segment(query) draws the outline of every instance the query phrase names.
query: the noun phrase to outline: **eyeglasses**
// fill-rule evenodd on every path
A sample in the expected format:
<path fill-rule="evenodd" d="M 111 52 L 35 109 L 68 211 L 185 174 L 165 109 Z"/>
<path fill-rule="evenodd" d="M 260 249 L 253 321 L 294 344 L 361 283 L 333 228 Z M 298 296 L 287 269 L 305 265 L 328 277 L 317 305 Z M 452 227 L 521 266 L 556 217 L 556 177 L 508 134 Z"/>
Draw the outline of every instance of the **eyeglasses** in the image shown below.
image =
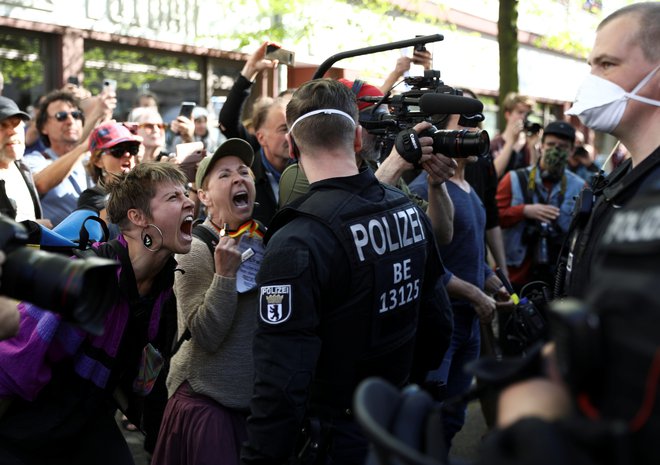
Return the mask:
<path fill-rule="evenodd" d="M 120 144 L 105 150 L 104 153 L 109 154 L 118 159 L 122 158 L 126 153 L 132 156 L 136 156 L 139 151 L 139 144 Z"/>
<path fill-rule="evenodd" d="M 141 129 L 145 129 L 150 131 L 154 131 L 157 126 L 160 130 L 165 130 L 165 124 L 161 123 L 140 123 L 138 127 Z"/>
<path fill-rule="evenodd" d="M 70 112 L 64 111 L 62 111 L 55 113 L 56 114 L 49 116 L 55 118 L 58 122 L 62 122 L 66 120 L 67 119 L 69 115 L 74 119 L 82 119 L 83 115 L 81 111 L 75 110 Z"/>

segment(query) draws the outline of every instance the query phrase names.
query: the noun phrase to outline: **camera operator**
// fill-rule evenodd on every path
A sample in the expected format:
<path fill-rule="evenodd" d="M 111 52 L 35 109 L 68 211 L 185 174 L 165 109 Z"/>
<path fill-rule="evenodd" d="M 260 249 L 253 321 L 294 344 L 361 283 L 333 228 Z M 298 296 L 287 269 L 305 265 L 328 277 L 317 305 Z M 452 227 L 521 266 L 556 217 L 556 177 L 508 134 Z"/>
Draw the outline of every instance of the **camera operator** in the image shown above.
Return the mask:
<path fill-rule="evenodd" d="M 554 269 L 565 234 L 568 230 L 575 201 L 585 184 L 584 180 L 567 169 L 567 159 L 573 148 L 575 137 L 575 128 L 567 122 L 557 121 L 547 125 L 542 135 L 541 158 L 534 166 L 509 171 L 499 182 L 496 196 L 504 238 L 506 257 L 510 280 L 517 290 L 530 281 L 542 281 L 551 286 L 554 281 Z"/>
<path fill-rule="evenodd" d="M 362 136 L 363 144 L 361 150 L 357 152 L 356 161 L 359 168 L 366 166 L 373 170 L 379 181 L 399 188 L 416 204 L 426 212 L 431 221 L 436 239 L 440 245 L 449 242 L 452 236 L 453 207 L 444 182 L 455 173 L 456 161 L 439 153 L 434 154 L 432 149 L 433 141 L 430 137 L 419 138 L 423 153 L 419 163 L 428 175 L 428 180 L 424 182 L 430 194 L 427 201 L 410 191 L 402 176 L 405 171 L 412 169 L 412 165 L 403 158 L 393 146 L 391 153 L 381 161 L 381 149 L 374 135 L 362 128 Z M 280 208 L 306 193 L 310 187 L 305 175 L 297 162 L 285 169 L 280 180 Z M 351 81 L 344 79 L 338 80 L 352 90 L 357 99 L 361 118 L 368 118 L 373 109 L 373 104 L 358 100 L 363 96 L 382 97 L 383 93 L 376 87 L 360 80 Z M 420 122 L 413 128 L 417 133 L 421 133 L 431 127 L 430 122 Z"/>
<path fill-rule="evenodd" d="M 529 124 L 526 117 L 531 113 L 534 102 L 528 97 L 513 93 L 506 95 L 503 105 L 506 124 L 505 130 L 491 141 L 491 151 L 498 177 L 500 178 L 508 171 L 529 166 L 535 163 L 538 157 L 536 146 L 538 142 L 541 126 Z"/>
<path fill-rule="evenodd" d="M 203 143 L 207 153 L 213 153 L 226 138 L 220 131 L 215 123 L 215 120 L 205 107 L 196 106 L 193 110 L 190 120 L 194 126 L 191 132 L 190 127 L 186 121 L 187 118 L 180 116 L 171 123 L 171 131 L 178 133 L 174 137 L 171 144 L 171 152 L 175 152 L 177 144 L 186 142 L 199 141 Z M 186 136 L 180 133 L 186 131 Z"/>
<path fill-rule="evenodd" d="M 593 148 L 589 145 L 580 145 L 575 147 L 573 153 L 569 156 L 568 163 L 568 167 L 571 171 L 585 180 L 589 184 L 591 184 L 592 180 L 598 173 L 600 169 L 593 158 Z"/>
<path fill-rule="evenodd" d="M 445 354 L 442 364 L 429 374 L 428 382 L 446 385 L 446 397 L 451 398 L 465 393 L 471 385 L 472 376 L 464 372 L 465 365 L 479 357 L 480 349 L 480 323 L 489 323 L 493 318 L 496 308 L 509 308 L 512 303 L 500 280 L 489 268 L 486 262 L 485 243 L 484 239 L 486 219 L 484 206 L 475 191 L 465 179 L 465 166 L 478 160 L 475 155 L 463 158 L 456 158 L 457 168 L 455 173 L 446 184 L 448 192 L 455 209 L 453 221 L 453 236 L 451 242 L 440 247 L 440 253 L 449 272 L 442 276 L 452 304 L 454 328 L 449 349 Z M 448 449 L 455 434 L 461 430 L 465 420 L 467 403 L 465 402 L 443 416 L 443 431 Z M 448 115 L 446 130 L 476 130 L 461 126 L 459 122 L 461 115 Z"/>

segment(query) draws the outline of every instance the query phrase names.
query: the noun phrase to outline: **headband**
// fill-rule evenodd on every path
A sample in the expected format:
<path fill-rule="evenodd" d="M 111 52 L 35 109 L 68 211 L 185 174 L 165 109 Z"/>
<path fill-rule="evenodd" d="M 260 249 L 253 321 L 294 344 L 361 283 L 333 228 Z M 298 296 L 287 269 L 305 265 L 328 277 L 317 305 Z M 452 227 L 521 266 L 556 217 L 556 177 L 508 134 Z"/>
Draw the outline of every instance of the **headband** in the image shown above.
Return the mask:
<path fill-rule="evenodd" d="M 340 115 L 348 119 L 355 125 L 356 124 L 353 118 L 348 114 L 340 110 L 334 109 L 320 109 L 311 111 L 302 115 L 295 120 L 289 129 L 289 135 L 295 126 L 302 120 L 311 116 L 322 114 L 328 115 L 335 114 Z"/>

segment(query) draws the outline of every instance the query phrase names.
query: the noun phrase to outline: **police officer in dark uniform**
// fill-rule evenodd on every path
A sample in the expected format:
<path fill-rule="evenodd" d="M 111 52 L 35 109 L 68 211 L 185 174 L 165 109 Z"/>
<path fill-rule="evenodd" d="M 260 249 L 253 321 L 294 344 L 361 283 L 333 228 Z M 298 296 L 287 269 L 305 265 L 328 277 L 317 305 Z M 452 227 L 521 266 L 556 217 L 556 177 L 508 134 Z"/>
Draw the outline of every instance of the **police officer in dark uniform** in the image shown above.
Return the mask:
<path fill-rule="evenodd" d="M 309 81 L 297 90 L 287 108 L 289 146 L 311 183 L 310 191 L 277 214 L 268 230 L 266 252 L 257 279 L 260 290 L 259 323 L 254 342 L 255 388 L 248 425 L 248 442 L 242 452 L 243 464 L 320 463 L 363 464 L 368 447 L 351 415 L 353 392 L 360 381 L 370 376 L 379 376 L 398 386 L 423 379 L 428 370 L 439 365 L 448 343 L 449 328 L 438 326 L 449 310 L 445 291 L 438 279 L 444 271 L 427 217 L 398 190 L 379 183 L 370 170 L 358 170 L 354 158 L 362 143 L 355 97 L 345 85 L 330 79 Z"/>
<path fill-rule="evenodd" d="M 594 274 L 593 282 L 582 301 L 570 299 L 555 302 L 549 315 L 551 335 L 556 347 L 556 369 L 552 358 L 539 366 L 545 367 L 543 375 L 508 386 L 500 395 L 498 428 L 482 443 L 480 465 L 552 464 L 565 463 L 584 465 L 660 464 L 660 449 L 657 442 L 660 432 L 660 416 L 658 380 L 660 376 L 660 297 L 656 289 L 660 280 L 660 183 L 656 182 L 614 213 L 599 242 L 602 259 Z"/>
<path fill-rule="evenodd" d="M 660 38 L 660 4 L 656 2 L 642 2 L 629 5 L 612 13 L 599 24 L 590 58 L 591 73 L 578 91 L 574 105 L 566 114 L 578 115 L 583 124 L 592 129 L 611 134 L 619 139 L 629 151 L 630 158 L 604 179 L 595 178 L 593 190 L 584 192 L 577 204 L 573 222 L 565 248 L 569 253 L 559 265 L 558 284 L 565 283 L 564 289 L 558 289 L 555 295 L 584 296 L 594 281 L 591 276 L 600 265 L 602 254 L 598 245 L 615 212 L 626 205 L 660 178 L 660 132 L 656 130 L 660 122 L 660 53 L 657 45 Z M 565 267 L 565 276 L 561 273 Z"/>

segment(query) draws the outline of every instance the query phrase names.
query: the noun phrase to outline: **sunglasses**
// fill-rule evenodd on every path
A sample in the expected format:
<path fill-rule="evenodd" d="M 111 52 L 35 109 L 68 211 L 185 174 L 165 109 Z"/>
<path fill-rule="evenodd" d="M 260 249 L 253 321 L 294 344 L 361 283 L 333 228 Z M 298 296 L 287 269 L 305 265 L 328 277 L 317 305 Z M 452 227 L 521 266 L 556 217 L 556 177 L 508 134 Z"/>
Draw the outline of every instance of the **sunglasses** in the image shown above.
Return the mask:
<path fill-rule="evenodd" d="M 136 156 L 139 151 L 139 145 L 133 144 L 120 144 L 105 150 L 104 152 L 111 155 L 119 160 L 121 158 L 127 153 L 132 156 Z"/>
<path fill-rule="evenodd" d="M 153 131 L 157 127 L 161 130 L 165 130 L 165 124 L 161 123 L 140 123 L 138 126 L 139 128 L 148 130 Z"/>
<path fill-rule="evenodd" d="M 75 110 L 70 112 L 64 111 L 62 111 L 58 112 L 51 116 L 51 117 L 55 118 L 58 122 L 62 122 L 66 120 L 70 114 L 73 119 L 82 119 L 83 115 L 81 111 Z"/>

